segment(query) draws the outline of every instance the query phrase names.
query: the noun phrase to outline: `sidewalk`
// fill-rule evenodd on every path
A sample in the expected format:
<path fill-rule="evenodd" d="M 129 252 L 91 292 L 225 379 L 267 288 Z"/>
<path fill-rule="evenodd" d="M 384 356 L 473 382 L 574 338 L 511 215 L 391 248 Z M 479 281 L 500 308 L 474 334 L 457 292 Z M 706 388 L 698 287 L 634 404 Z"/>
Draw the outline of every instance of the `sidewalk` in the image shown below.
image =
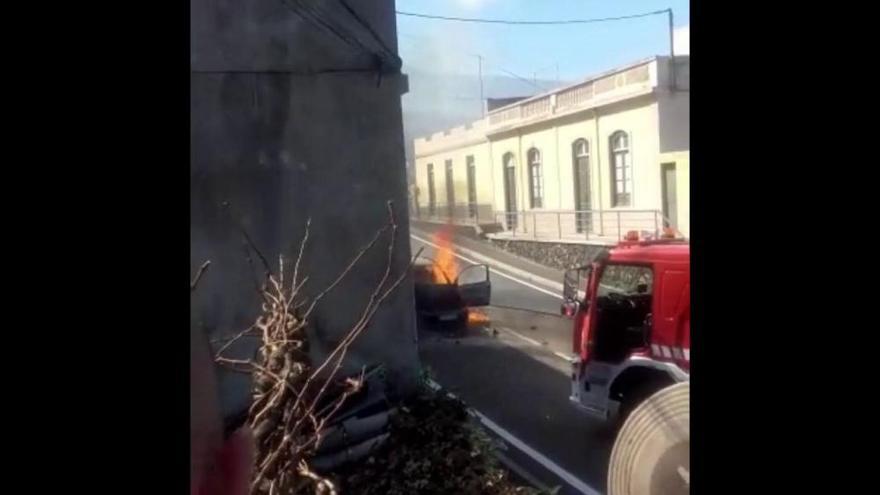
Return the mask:
<path fill-rule="evenodd" d="M 477 240 L 457 232 L 453 232 L 453 240 L 457 251 L 464 255 L 470 254 L 484 258 L 476 260 L 501 270 L 512 272 L 528 278 L 533 282 L 561 292 L 564 272 L 556 269 L 539 264 L 533 261 L 513 254 L 491 245 L 486 241 Z M 410 225 L 411 234 L 432 242 L 433 234 L 446 226 L 440 224 L 434 229 L 422 224 L 418 226 Z"/>

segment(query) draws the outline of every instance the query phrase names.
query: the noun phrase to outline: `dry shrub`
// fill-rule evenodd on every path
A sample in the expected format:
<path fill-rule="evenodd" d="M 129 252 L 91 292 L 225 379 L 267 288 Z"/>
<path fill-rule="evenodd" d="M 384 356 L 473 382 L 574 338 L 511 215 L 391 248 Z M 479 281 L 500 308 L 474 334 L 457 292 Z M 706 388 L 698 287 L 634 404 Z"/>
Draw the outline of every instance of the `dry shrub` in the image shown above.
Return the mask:
<path fill-rule="evenodd" d="M 259 291 L 263 301 L 261 313 L 252 326 L 228 340 L 217 352 L 217 362 L 231 369 L 252 374 L 254 383 L 253 401 L 248 413 L 247 424 L 253 428 L 257 444 L 257 454 L 250 494 L 337 493 L 334 483 L 311 470 L 308 461 L 320 444 L 326 424 L 351 395 L 363 387 L 363 369 L 360 376 L 341 379 L 337 376 L 350 346 L 368 326 L 377 309 L 405 278 L 408 268 L 392 279 L 392 263 L 397 232 L 393 206 L 389 201 L 388 209 L 389 220 L 354 257 L 331 284 L 309 301 L 301 292 L 308 277 L 300 277 L 300 265 L 309 234 L 309 221 L 293 270 L 292 277 L 285 277 L 284 257 L 279 256 L 278 274 L 273 274 L 261 255 L 268 277 Z M 386 232 L 390 232 L 385 270 L 370 296 L 359 318 L 325 360 L 316 367 L 312 367 L 308 354 L 306 327 L 313 312 L 323 297 L 332 290 L 350 273 Z M 256 360 L 227 359 L 223 354 L 234 342 L 245 336 L 257 336 L 260 340 Z M 191 285 L 194 290 L 198 275 Z"/>

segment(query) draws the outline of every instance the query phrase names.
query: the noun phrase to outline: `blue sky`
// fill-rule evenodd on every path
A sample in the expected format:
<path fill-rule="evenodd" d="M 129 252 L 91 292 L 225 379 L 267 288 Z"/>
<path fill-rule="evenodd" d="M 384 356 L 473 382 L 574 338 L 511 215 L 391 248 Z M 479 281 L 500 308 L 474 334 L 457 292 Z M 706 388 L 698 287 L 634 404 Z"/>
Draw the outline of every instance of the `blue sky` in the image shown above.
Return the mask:
<path fill-rule="evenodd" d="M 571 81 L 652 55 L 668 53 L 667 19 L 665 15 L 647 17 L 604 23 L 544 26 L 516 26 L 452 22 L 397 16 L 400 54 L 404 61 L 404 71 L 437 72 L 448 74 L 475 75 L 477 63 L 474 53 L 484 56 L 483 73 L 504 75 L 504 69 L 525 77 L 552 80 L 557 79 L 557 65 L 561 81 Z M 445 0 L 397 0 L 397 10 L 449 16 L 529 20 L 545 20 L 618 16 L 672 8 L 680 42 L 689 37 L 689 0 Z"/>

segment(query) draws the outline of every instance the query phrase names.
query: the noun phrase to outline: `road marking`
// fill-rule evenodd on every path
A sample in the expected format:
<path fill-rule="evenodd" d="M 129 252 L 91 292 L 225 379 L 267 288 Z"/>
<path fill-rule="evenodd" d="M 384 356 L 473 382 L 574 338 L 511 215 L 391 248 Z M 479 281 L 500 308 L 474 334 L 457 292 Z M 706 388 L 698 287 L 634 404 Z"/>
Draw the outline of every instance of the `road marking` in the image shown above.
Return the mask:
<path fill-rule="evenodd" d="M 522 340 L 539 347 L 544 347 L 541 342 L 526 336 L 522 335 L 515 331 L 511 329 L 504 327 L 499 327 L 498 328 L 512 334 Z"/>
<path fill-rule="evenodd" d="M 577 359 L 571 356 L 557 351 L 553 351 L 553 354 L 557 356 L 570 363 L 574 363 Z"/>
<path fill-rule="evenodd" d="M 475 409 L 468 407 L 468 412 L 477 417 L 481 423 L 502 438 L 554 474 L 565 481 L 571 486 L 580 492 L 586 495 L 601 495 L 601 493 L 584 482 L 527 444 Z M 432 379 L 428 379 L 428 383 L 429 387 L 436 391 L 442 390 L 442 387 Z M 458 399 L 455 394 L 447 392 L 448 396 L 454 399 Z"/>
<path fill-rule="evenodd" d="M 501 276 L 533 289 L 561 300 L 563 299 L 561 295 L 528 282 L 502 272 L 490 265 L 489 266 L 490 271 Z M 411 238 L 437 249 L 443 249 L 438 245 L 425 239 L 419 237 L 413 234 L 410 234 Z M 451 254 L 471 264 L 481 264 L 480 262 L 466 257 L 458 253 L 453 249 Z"/>
<path fill-rule="evenodd" d="M 541 342 L 531 338 L 523 335 L 513 330 L 506 327 L 499 326 L 494 328 L 496 328 L 504 331 L 508 333 L 512 334 L 520 339 L 538 347 L 545 348 L 546 346 Z M 576 361 L 574 357 L 558 351 L 552 351 L 552 354 L 564 360 L 569 363 Z M 492 333 L 489 329 L 484 327 L 487 333 Z"/>

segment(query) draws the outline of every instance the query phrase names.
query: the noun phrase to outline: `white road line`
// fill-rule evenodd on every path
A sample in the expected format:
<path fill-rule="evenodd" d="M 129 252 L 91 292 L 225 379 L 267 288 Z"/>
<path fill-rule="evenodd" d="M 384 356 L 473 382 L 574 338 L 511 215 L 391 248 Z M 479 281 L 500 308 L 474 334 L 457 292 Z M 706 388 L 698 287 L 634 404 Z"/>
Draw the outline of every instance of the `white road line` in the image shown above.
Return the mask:
<path fill-rule="evenodd" d="M 490 271 L 496 274 L 543 293 L 552 296 L 561 300 L 563 299 L 559 293 L 548 290 L 528 282 L 502 272 L 490 265 L 489 267 Z M 439 245 L 427 240 L 411 234 L 411 238 L 437 249 L 442 249 Z M 459 254 L 453 249 L 451 254 L 471 264 L 480 264 L 482 263 L 466 257 Z"/>
<path fill-rule="evenodd" d="M 566 470 L 561 467 L 551 460 L 519 439 L 483 414 L 472 408 L 468 408 L 480 421 L 485 426 L 509 443 L 550 471 L 580 492 L 586 495 L 601 495 L 600 492 L 588 485 Z M 443 387 L 429 378 L 428 385 L 435 390 L 439 390 Z M 456 398 L 454 394 L 448 392 L 449 397 Z"/>
<path fill-rule="evenodd" d="M 570 363 L 575 362 L 577 359 L 573 357 L 557 351 L 553 351 L 553 354 L 557 356 Z"/>
<path fill-rule="evenodd" d="M 539 347 L 545 347 L 541 342 L 526 336 L 522 335 L 515 331 L 511 329 L 504 327 L 497 327 L 498 328 L 508 333 L 512 334 L 522 340 Z"/>
<path fill-rule="evenodd" d="M 541 342 L 531 338 L 523 335 L 511 329 L 504 327 L 499 327 L 495 327 L 512 334 L 517 337 L 538 347 L 545 348 L 546 346 Z M 555 356 L 559 357 L 569 363 L 573 362 L 574 358 L 561 352 L 557 351 L 551 351 Z"/>
<path fill-rule="evenodd" d="M 494 328 L 510 333 L 522 340 L 538 347 L 545 348 L 546 346 L 542 343 L 536 340 L 520 334 L 513 330 L 506 327 L 499 326 Z M 551 353 L 569 363 L 575 362 L 577 358 L 558 351 L 553 351 Z M 491 334 L 491 329 L 487 327 L 483 327 L 484 331 L 489 334 Z"/>

